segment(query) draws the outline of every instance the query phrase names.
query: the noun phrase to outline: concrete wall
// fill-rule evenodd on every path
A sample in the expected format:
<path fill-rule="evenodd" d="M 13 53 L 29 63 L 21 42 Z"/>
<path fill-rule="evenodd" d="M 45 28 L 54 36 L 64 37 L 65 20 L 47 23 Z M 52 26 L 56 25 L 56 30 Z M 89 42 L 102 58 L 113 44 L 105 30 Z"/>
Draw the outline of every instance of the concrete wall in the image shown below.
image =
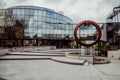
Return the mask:
<path fill-rule="evenodd" d="M 101 29 L 102 35 L 100 40 L 105 41 L 107 41 L 107 34 L 106 29 L 107 31 L 106 26 L 106 24 L 103 24 L 103 29 Z"/>
<path fill-rule="evenodd" d="M 9 53 L 9 49 L 0 49 L 0 56 L 1 56 L 5 55 Z"/>
<path fill-rule="evenodd" d="M 78 59 L 82 60 L 86 60 L 88 62 L 93 64 L 93 56 L 91 55 L 83 55 L 85 56 L 79 55 L 71 55 L 71 52 L 66 52 L 65 55 L 65 57 L 73 59 L 77 59 L 80 60 Z"/>
<path fill-rule="evenodd" d="M 81 56 L 80 58 L 87 61 L 88 62 L 92 64 L 93 64 L 93 56 Z"/>
<path fill-rule="evenodd" d="M 46 50 L 44 49 L 49 50 L 56 49 L 56 47 L 54 46 L 40 46 L 42 47 L 38 46 L 32 46 L 28 47 L 16 47 L 12 48 L 12 51 L 32 51 L 30 52 L 35 51 Z"/>
<path fill-rule="evenodd" d="M 82 56 L 89 54 L 90 55 L 94 55 L 95 53 L 94 49 L 90 48 L 81 48 L 81 55 L 84 55 Z"/>
<path fill-rule="evenodd" d="M 120 61 L 120 50 L 116 50 L 118 51 L 108 51 L 108 57 L 111 59 L 119 59 Z"/>

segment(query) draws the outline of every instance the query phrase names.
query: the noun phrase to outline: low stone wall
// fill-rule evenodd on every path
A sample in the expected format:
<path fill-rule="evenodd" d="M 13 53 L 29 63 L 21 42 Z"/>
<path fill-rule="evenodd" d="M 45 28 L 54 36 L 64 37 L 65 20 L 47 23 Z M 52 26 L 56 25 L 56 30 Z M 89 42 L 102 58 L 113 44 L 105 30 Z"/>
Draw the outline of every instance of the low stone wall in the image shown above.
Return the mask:
<path fill-rule="evenodd" d="M 15 51 L 31 51 L 29 52 L 35 51 L 46 50 L 44 49 L 49 50 L 56 49 L 56 47 L 54 46 L 30 46 L 28 47 L 15 47 L 10 50 Z"/>
<path fill-rule="evenodd" d="M 69 52 L 80 53 L 82 51 L 79 49 L 59 49 L 60 51 Z M 58 50 L 57 49 L 57 51 L 58 51 Z"/>
<path fill-rule="evenodd" d="M 0 49 L 0 56 L 1 56 L 5 55 L 9 53 L 9 49 Z"/>
<path fill-rule="evenodd" d="M 108 58 L 113 59 L 115 59 L 120 60 L 120 50 L 116 50 L 118 51 L 108 51 Z"/>
<path fill-rule="evenodd" d="M 79 55 L 72 55 L 71 52 L 65 52 L 65 57 L 73 59 L 80 59 L 81 55 L 77 54 Z"/>
<path fill-rule="evenodd" d="M 65 52 L 69 52 L 80 53 L 82 52 L 83 54 L 88 52 L 82 48 L 80 49 L 60 49 Z M 94 49 L 89 49 L 90 54 L 94 53 L 92 54 L 94 54 L 95 50 L 94 52 Z"/>
<path fill-rule="evenodd" d="M 73 59 L 84 60 L 92 64 L 93 64 L 93 56 L 91 55 L 72 55 L 72 53 L 70 52 L 66 52 L 65 55 L 65 57 Z"/>
<path fill-rule="evenodd" d="M 92 64 L 93 64 L 93 56 L 81 56 L 80 58 L 87 61 L 88 62 Z"/>

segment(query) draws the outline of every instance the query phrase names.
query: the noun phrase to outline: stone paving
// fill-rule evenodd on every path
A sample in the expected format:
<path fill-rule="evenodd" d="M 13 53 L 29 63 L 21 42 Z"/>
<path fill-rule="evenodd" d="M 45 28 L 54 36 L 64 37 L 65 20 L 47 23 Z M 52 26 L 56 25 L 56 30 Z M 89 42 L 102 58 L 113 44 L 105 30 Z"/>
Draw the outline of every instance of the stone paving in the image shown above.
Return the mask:
<path fill-rule="evenodd" d="M 11 80 L 17 79 L 24 80 L 33 80 L 31 79 L 36 80 L 38 79 L 43 80 L 58 80 L 56 79 L 60 80 L 58 79 L 62 80 L 60 79 L 64 80 L 62 79 L 66 80 L 64 78 L 68 79 L 73 78 L 74 80 L 73 75 L 73 73 L 75 77 L 76 76 L 79 75 L 74 73 L 76 72 L 77 71 L 77 73 L 79 72 L 77 70 L 80 69 L 82 69 L 82 71 L 84 74 L 85 72 L 87 76 L 89 74 L 88 71 L 89 73 L 88 69 L 90 69 L 86 67 L 84 71 L 83 72 L 83 68 L 80 66 L 74 66 L 74 67 L 73 69 L 73 65 L 68 66 L 70 65 L 61 64 L 49 61 L 26 61 L 22 62 L 16 61 L 9 61 L 9 64 L 7 63 L 5 64 L 6 61 L 4 61 L 4 65 L 2 70 L 5 71 L 7 71 L 2 73 L 3 74 L 7 76 L 4 76 L 8 79 L 11 78 Z M 75 71 L 75 72 L 71 72 L 71 71 Z M 7 66 L 10 65 L 8 66 L 10 67 L 5 67 Z M 1 69 L 1 65 L 0 67 Z M 80 67 L 82 68 L 79 68 Z"/>
<path fill-rule="evenodd" d="M 87 66 L 73 65 L 60 63 L 48 60 L 21 60 L 23 61 L 17 60 L 12 60 L 8 61 L 8 60 L 6 61 L 0 61 L 0 77 L 4 78 L 8 80 L 120 80 L 120 61 L 113 61 L 113 62 L 109 64 L 95 65 L 85 65 Z"/>
<path fill-rule="evenodd" d="M 78 65 L 66 64 L 57 62 L 50 60 L 44 60 L 42 59 L 40 60 L 35 58 L 51 58 L 53 56 L 26 56 L 12 55 L 8 55 L 6 56 L 1 56 L 0 59 L 5 58 L 11 58 L 11 60 L 0 60 L 0 78 L 3 78 L 7 80 L 120 80 L 120 60 L 112 60 L 111 63 L 107 64 L 91 65 L 93 64 L 86 63 L 83 65 Z M 32 59 L 27 60 L 17 60 L 19 58 L 31 58 Z M 12 60 L 12 58 L 15 58 L 16 60 Z M 33 59 L 34 59 L 34 58 L 37 60 L 30 60 Z M 30 53 L 33 54 L 35 53 Z M 23 53 L 24 55 L 24 52 Z"/>

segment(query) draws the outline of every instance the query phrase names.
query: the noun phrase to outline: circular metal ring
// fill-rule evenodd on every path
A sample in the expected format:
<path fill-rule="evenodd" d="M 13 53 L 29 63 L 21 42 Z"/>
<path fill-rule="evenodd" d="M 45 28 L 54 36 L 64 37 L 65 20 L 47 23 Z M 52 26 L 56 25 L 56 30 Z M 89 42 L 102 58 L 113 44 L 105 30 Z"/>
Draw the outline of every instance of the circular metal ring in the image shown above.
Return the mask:
<path fill-rule="evenodd" d="M 95 45 L 100 39 L 102 34 L 101 35 L 101 30 L 99 26 L 96 22 L 89 20 L 85 20 L 87 21 L 83 21 L 76 25 L 76 26 L 74 30 L 74 37 L 77 43 L 78 43 L 83 46 L 88 47 Z M 90 26 L 90 24 L 94 25 L 96 28 L 98 32 L 98 33 L 97 37 L 93 43 L 89 44 L 82 43 L 81 40 L 77 37 L 77 33 L 78 29 L 82 26 L 80 25 L 86 25 Z"/>

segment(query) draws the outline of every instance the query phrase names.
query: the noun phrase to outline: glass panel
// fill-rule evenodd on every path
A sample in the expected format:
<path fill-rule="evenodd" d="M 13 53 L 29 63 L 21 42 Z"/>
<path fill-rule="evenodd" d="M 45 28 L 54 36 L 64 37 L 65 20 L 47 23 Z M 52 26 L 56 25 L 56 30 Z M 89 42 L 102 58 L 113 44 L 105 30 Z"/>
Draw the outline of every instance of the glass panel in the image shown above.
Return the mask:
<path fill-rule="evenodd" d="M 59 18 L 59 14 L 58 13 L 56 17 L 57 17 L 58 20 Z"/>
<path fill-rule="evenodd" d="M 41 30 L 41 33 L 45 33 L 45 29 L 43 27 Z"/>
<path fill-rule="evenodd" d="M 46 17 L 42 17 L 42 21 L 46 21 Z"/>
<path fill-rule="evenodd" d="M 25 14 L 24 8 L 23 10 L 22 8 L 20 14 Z"/>
<path fill-rule="evenodd" d="M 52 29 L 54 28 L 53 24 L 50 24 L 49 28 Z"/>
<path fill-rule="evenodd" d="M 41 12 L 39 9 L 38 14 L 42 16 L 42 10 Z"/>
<path fill-rule="evenodd" d="M 38 16 L 34 15 L 34 20 L 37 21 L 38 20 Z"/>
<path fill-rule="evenodd" d="M 66 25 L 66 29 L 69 30 L 69 25 Z"/>
<path fill-rule="evenodd" d="M 57 14 L 55 12 L 54 14 L 54 18 L 57 18 Z"/>
<path fill-rule="evenodd" d="M 41 33 L 41 28 L 38 28 L 38 33 Z"/>
<path fill-rule="evenodd" d="M 50 19 L 52 18 L 47 18 L 47 20 L 45 21 L 50 22 Z"/>
<path fill-rule="evenodd" d="M 15 10 L 17 11 L 17 14 L 20 14 L 21 13 L 20 9 Z"/>
<path fill-rule="evenodd" d="M 49 25 L 51 24 L 47 23 L 46 24 L 46 28 L 49 28 Z"/>
<path fill-rule="evenodd" d="M 42 22 L 42 28 L 45 28 L 46 27 L 46 23 Z"/>
<path fill-rule="evenodd" d="M 35 28 L 38 28 L 38 22 L 34 21 L 34 23 L 33 23 Z"/>
<path fill-rule="evenodd" d="M 27 12 L 30 12 L 26 14 L 34 15 L 34 11 L 36 10 L 30 10 Z"/>
<path fill-rule="evenodd" d="M 34 10 L 34 15 L 38 15 L 38 11 L 36 10 Z"/>
<path fill-rule="evenodd" d="M 38 21 L 42 21 L 42 17 L 40 16 L 36 16 L 38 17 Z"/>
<path fill-rule="evenodd" d="M 38 27 L 41 27 L 41 22 L 38 22 Z"/>
<path fill-rule="evenodd" d="M 41 37 L 41 34 L 38 34 L 38 37 Z"/>
<path fill-rule="evenodd" d="M 46 34 L 50 34 L 49 29 L 46 29 Z"/>
<path fill-rule="evenodd" d="M 16 9 L 13 9 L 13 14 L 16 14 Z"/>
<path fill-rule="evenodd" d="M 34 27 L 34 22 L 31 20 L 29 20 L 29 27 Z"/>
<path fill-rule="evenodd" d="M 34 28 L 29 28 L 29 32 L 34 32 Z"/>
<path fill-rule="evenodd" d="M 46 15 L 47 17 L 51 17 L 51 13 L 48 11 L 47 10 Z"/>
<path fill-rule="evenodd" d="M 21 20 L 21 16 L 19 15 L 18 14 L 16 18 L 18 19 L 16 20 Z"/>
<path fill-rule="evenodd" d="M 30 11 L 29 13 L 29 10 L 26 9 L 25 12 L 26 15 L 29 15 Z"/>
<path fill-rule="evenodd" d="M 46 16 L 46 12 L 45 11 L 41 11 L 43 12 L 43 16 Z"/>
<path fill-rule="evenodd" d="M 55 13 L 51 12 L 51 17 L 54 18 L 54 14 Z"/>
<path fill-rule="evenodd" d="M 25 20 L 29 20 L 29 16 L 25 16 Z"/>

